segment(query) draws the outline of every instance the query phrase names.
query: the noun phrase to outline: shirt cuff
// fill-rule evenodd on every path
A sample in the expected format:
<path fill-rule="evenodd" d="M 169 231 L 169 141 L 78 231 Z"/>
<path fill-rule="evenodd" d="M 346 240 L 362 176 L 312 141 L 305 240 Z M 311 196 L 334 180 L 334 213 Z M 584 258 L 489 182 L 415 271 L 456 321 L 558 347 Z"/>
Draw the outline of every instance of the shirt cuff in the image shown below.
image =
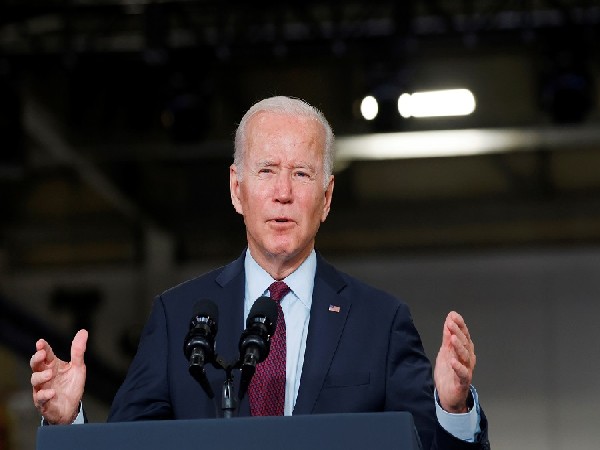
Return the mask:
<path fill-rule="evenodd" d="M 437 390 L 435 392 L 436 415 L 439 423 L 444 429 L 457 438 L 467 442 L 474 442 L 477 436 L 480 432 L 480 409 L 477 391 L 471 385 L 470 391 L 473 398 L 474 406 L 468 413 L 456 414 L 446 412 L 440 405 Z"/>

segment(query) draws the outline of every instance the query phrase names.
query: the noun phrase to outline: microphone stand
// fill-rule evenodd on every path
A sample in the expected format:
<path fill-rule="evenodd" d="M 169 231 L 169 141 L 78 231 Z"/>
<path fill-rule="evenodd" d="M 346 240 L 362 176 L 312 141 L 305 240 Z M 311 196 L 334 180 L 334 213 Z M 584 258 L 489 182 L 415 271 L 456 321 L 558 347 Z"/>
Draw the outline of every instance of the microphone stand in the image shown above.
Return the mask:
<path fill-rule="evenodd" d="M 237 398 L 234 394 L 234 387 L 233 382 L 232 367 L 230 366 L 225 369 L 226 373 L 226 379 L 223 384 L 222 393 L 221 408 L 223 412 L 223 417 L 227 419 L 232 418 L 237 412 L 238 402 Z"/>
<path fill-rule="evenodd" d="M 237 415 L 238 403 L 238 398 L 234 395 L 235 390 L 234 385 L 233 369 L 237 368 L 239 361 L 232 365 L 227 363 L 221 357 L 216 356 L 213 365 L 216 369 L 221 369 L 225 371 L 225 380 L 222 387 L 221 404 L 221 410 L 223 414 L 223 418 L 229 419 Z"/>
<path fill-rule="evenodd" d="M 251 379 L 254 374 L 254 365 L 245 364 L 240 358 L 233 364 L 229 364 L 221 357 L 215 354 L 212 364 L 216 369 L 221 369 L 225 371 L 225 380 L 222 385 L 221 406 L 222 417 L 228 419 L 237 416 L 239 403 L 246 393 L 248 387 Z M 201 386 L 209 398 L 213 399 L 214 395 L 203 368 L 202 361 L 194 361 L 190 364 L 189 371 L 193 377 Z M 233 369 L 242 369 L 240 388 L 240 392 L 238 396 L 235 395 Z"/>

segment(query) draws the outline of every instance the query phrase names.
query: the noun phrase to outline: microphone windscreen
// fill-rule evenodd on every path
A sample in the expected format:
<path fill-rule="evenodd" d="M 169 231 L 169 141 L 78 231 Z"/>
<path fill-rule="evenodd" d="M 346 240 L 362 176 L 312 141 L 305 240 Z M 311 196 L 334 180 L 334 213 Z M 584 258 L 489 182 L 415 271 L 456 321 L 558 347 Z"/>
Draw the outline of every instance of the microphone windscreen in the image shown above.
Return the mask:
<path fill-rule="evenodd" d="M 207 299 L 203 299 L 196 302 L 193 309 L 193 317 L 203 316 L 208 317 L 212 319 L 216 322 L 218 322 L 218 308 L 216 304 L 212 301 Z"/>
<path fill-rule="evenodd" d="M 261 316 L 267 318 L 271 325 L 272 330 L 269 330 L 271 335 L 274 330 L 277 324 L 278 312 L 277 306 L 275 301 L 268 297 L 259 297 L 254 303 L 249 313 L 247 323 L 249 323 L 254 319 Z"/>

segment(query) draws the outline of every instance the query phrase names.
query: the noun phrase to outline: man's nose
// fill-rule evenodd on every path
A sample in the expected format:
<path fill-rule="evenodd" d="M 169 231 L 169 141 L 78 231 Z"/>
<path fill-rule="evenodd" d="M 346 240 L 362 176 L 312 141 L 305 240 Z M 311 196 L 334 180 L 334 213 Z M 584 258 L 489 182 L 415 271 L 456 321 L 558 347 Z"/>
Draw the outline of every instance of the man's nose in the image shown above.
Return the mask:
<path fill-rule="evenodd" d="M 276 201 L 283 202 L 287 202 L 291 201 L 292 197 L 292 182 L 290 173 L 286 170 L 279 172 L 276 180 L 274 188 L 274 197 Z"/>

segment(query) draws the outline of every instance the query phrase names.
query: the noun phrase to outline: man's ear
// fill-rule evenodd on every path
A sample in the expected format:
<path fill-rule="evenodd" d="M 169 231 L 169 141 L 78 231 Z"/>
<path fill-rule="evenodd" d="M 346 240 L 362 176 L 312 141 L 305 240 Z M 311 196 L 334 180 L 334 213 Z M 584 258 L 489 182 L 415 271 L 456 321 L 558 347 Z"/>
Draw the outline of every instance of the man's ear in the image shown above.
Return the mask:
<path fill-rule="evenodd" d="M 235 164 L 231 164 L 230 169 L 230 190 L 231 200 L 234 207 L 236 211 L 241 215 L 243 215 L 242 203 L 240 199 L 240 183 L 238 177 L 238 169 Z"/>
<path fill-rule="evenodd" d="M 324 194 L 325 198 L 322 215 L 321 222 L 325 221 L 330 211 L 334 186 L 334 177 L 335 176 L 331 175 L 327 186 Z"/>

